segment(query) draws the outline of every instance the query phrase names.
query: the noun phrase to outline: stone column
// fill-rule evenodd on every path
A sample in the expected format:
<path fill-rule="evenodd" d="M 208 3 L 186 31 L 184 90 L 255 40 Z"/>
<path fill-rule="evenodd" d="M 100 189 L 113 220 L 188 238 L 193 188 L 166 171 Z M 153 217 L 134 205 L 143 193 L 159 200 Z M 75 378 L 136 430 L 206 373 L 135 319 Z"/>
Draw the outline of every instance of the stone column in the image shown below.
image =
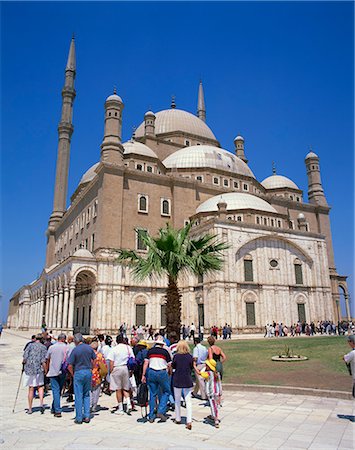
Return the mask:
<path fill-rule="evenodd" d="M 58 300 L 57 319 L 57 328 L 61 329 L 63 328 L 62 319 L 63 300 L 63 290 L 61 289 L 58 294 Z"/>
<path fill-rule="evenodd" d="M 39 320 L 39 324 L 40 328 L 42 326 L 44 311 L 44 297 L 41 297 L 40 300 L 40 305 L 39 310 L 40 312 L 39 317 L 40 315 Z"/>
<path fill-rule="evenodd" d="M 45 301 L 45 319 L 46 327 L 49 327 L 50 315 L 50 298 L 49 293 L 45 293 L 44 295 Z"/>
<path fill-rule="evenodd" d="M 70 287 L 66 286 L 64 288 L 64 300 L 63 309 L 62 326 L 64 329 L 68 328 L 68 310 L 69 292 L 69 288 Z"/>
<path fill-rule="evenodd" d="M 53 315 L 54 297 L 54 293 L 52 292 L 50 292 L 49 297 L 49 329 L 52 329 L 53 327 Z"/>
<path fill-rule="evenodd" d="M 69 288 L 70 289 L 69 302 L 68 321 L 68 328 L 72 330 L 73 328 L 73 320 L 74 310 L 75 290 L 75 284 L 71 284 Z"/>
<path fill-rule="evenodd" d="M 344 294 L 346 310 L 347 318 L 348 321 L 352 320 L 351 319 L 350 307 L 349 296 L 348 294 Z"/>
<path fill-rule="evenodd" d="M 53 297 L 54 297 L 53 306 L 53 328 L 57 328 L 58 326 L 58 291 L 55 291 Z"/>

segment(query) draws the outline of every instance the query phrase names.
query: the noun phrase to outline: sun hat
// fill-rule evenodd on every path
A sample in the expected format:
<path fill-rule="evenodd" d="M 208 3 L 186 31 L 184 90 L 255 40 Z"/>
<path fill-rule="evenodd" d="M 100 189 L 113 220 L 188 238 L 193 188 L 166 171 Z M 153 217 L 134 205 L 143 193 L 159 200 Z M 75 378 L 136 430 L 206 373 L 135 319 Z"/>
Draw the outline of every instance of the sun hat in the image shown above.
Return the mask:
<path fill-rule="evenodd" d="M 216 361 L 213 359 L 207 359 L 209 360 L 205 360 L 205 364 L 213 371 L 216 371 Z"/>
<path fill-rule="evenodd" d="M 161 345 L 165 345 L 165 342 L 163 336 L 159 335 L 158 335 L 155 341 L 155 344 Z"/>
<path fill-rule="evenodd" d="M 139 345 L 147 347 L 148 345 L 146 341 L 145 340 L 141 340 L 136 344 Z"/>

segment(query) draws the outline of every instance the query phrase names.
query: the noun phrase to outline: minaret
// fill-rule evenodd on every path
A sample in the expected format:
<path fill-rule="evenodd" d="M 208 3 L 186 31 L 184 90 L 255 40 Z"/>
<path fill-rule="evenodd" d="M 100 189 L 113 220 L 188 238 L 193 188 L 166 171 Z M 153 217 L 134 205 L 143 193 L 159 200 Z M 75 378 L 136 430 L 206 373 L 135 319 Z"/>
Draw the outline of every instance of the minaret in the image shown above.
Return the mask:
<path fill-rule="evenodd" d="M 156 117 L 154 113 L 151 111 L 147 111 L 145 114 L 144 118 L 145 126 L 145 136 L 150 135 L 154 136 L 155 134 L 155 121 Z"/>
<path fill-rule="evenodd" d="M 242 160 L 243 160 L 247 165 L 248 161 L 245 155 L 244 148 L 244 139 L 242 136 L 238 135 L 234 140 L 235 148 L 235 152 L 237 157 L 238 157 Z"/>
<path fill-rule="evenodd" d="M 47 268 L 54 257 L 54 234 L 57 224 L 63 216 L 66 210 L 67 195 L 71 137 L 73 132 L 72 115 L 73 117 L 73 104 L 76 94 L 74 87 L 74 83 L 76 72 L 75 42 L 73 36 L 71 42 L 65 73 L 65 80 L 62 92 L 62 104 L 61 119 L 58 126 L 58 142 L 55 183 L 53 209 L 49 222 L 47 233 Z"/>
<path fill-rule="evenodd" d="M 121 141 L 122 117 L 122 111 L 124 106 L 121 97 L 117 95 L 116 88 L 114 88 L 114 93 L 108 97 L 105 102 L 105 116 L 104 137 L 101 146 L 101 161 L 123 166 L 123 154 L 124 150 Z"/>
<path fill-rule="evenodd" d="M 202 121 L 206 122 L 206 113 L 204 97 L 204 94 L 202 82 L 200 79 L 198 94 L 198 98 L 197 115 Z"/>
<path fill-rule="evenodd" d="M 310 203 L 326 206 L 328 206 L 324 193 L 321 180 L 319 162 L 319 157 L 312 151 L 310 151 L 305 158 L 305 162 L 307 171 L 308 181 L 308 199 Z"/>

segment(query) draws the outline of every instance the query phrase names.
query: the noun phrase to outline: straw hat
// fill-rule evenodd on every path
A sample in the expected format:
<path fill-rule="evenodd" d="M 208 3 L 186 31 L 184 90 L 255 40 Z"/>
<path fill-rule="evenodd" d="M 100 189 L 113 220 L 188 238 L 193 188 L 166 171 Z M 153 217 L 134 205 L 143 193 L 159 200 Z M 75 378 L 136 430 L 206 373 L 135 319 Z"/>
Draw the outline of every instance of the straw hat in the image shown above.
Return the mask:
<path fill-rule="evenodd" d="M 146 341 L 145 340 L 141 340 L 136 344 L 139 345 L 147 347 L 148 345 Z"/>
<path fill-rule="evenodd" d="M 212 371 L 216 371 L 216 361 L 213 359 L 209 359 L 205 361 L 205 363 Z"/>

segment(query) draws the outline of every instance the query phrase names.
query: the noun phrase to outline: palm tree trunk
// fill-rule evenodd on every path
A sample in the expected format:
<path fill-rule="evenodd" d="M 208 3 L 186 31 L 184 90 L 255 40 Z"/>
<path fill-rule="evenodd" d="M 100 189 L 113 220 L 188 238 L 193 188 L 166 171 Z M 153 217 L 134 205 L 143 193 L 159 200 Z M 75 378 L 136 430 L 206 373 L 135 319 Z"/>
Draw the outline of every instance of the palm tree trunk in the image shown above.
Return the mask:
<path fill-rule="evenodd" d="M 168 286 L 166 292 L 166 297 L 167 301 L 166 305 L 167 321 L 167 332 L 168 338 L 172 332 L 176 333 L 179 341 L 180 336 L 181 320 L 181 296 L 176 282 L 173 278 L 169 276 L 168 281 Z"/>

